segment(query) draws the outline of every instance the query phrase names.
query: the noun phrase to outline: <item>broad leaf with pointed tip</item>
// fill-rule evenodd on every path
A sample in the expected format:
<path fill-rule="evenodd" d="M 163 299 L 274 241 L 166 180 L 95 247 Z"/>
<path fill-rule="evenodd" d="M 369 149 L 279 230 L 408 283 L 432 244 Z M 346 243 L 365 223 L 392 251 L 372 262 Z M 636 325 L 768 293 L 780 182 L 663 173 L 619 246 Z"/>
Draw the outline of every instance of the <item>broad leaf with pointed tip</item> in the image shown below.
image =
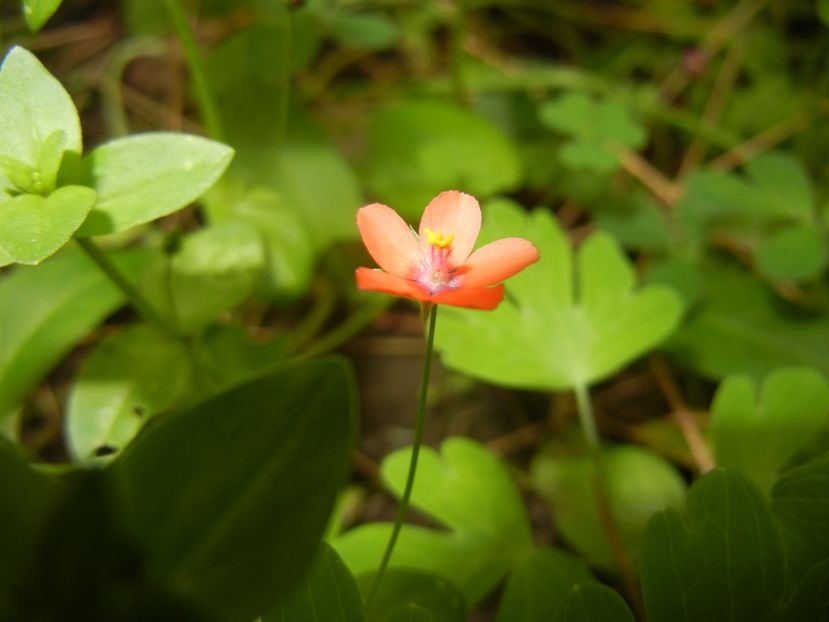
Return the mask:
<path fill-rule="evenodd" d="M 85 219 L 95 202 L 96 193 L 92 189 L 81 186 L 64 186 L 45 197 L 33 194 L 23 194 L 3 203 L 0 207 L 0 246 L 7 255 L 17 262 L 27 264 L 37 264 L 53 254 L 66 244 Z"/>
<path fill-rule="evenodd" d="M 755 383 L 748 376 L 731 376 L 720 385 L 712 405 L 710 432 L 718 465 L 738 470 L 765 492 L 769 491 L 779 471 L 808 440 L 829 421 L 829 384 L 817 371 L 807 368 L 778 369 L 766 377 L 758 394 Z"/>
<path fill-rule="evenodd" d="M 122 303 L 123 295 L 88 257 L 79 252 L 68 249 L 37 267 L 20 267 L 0 281 L 0 301 L 13 301 L 13 304 L 0 304 L 0 421 L 7 417 L 26 395 L 57 362 L 94 327 Z M 110 259 L 125 273 L 139 273 L 146 259 L 144 251 L 133 251 L 110 254 Z"/>
<path fill-rule="evenodd" d="M 479 246 L 496 239 L 512 236 L 528 238 L 540 251 L 540 261 L 506 281 L 506 298 L 495 311 L 484 313 L 448 307 L 441 309 L 435 342 L 446 365 L 495 384 L 526 388 L 561 390 L 596 382 L 611 375 L 667 337 L 678 323 L 681 313 L 681 301 L 669 288 L 653 285 L 635 289 L 635 272 L 614 240 L 605 234 L 594 234 L 583 243 L 573 259 L 567 238 L 548 212 L 540 210 L 527 214 L 510 202 L 501 200 L 489 205 L 485 210 Z"/>
<path fill-rule="evenodd" d="M 98 200 L 78 235 L 89 236 L 116 233 L 140 224 L 146 223 L 179 210 L 195 200 L 214 184 L 228 166 L 234 151 L 225 145 L 200 137 L 174 133 L 159 132 L 135 135 L 114 140 L 98 147 L 85 157 L 75 178 L 98 191 Z"/>
<path fill-rule="evenodd" d="M 525 509 L 509 474 L 499 460 L 474 441 L 463 438 L 450 438 L 443 443 L 441 455 L 428 448 L 423 448 L 411 499 L 413 506 L 439 522 L 445 529 L 437 530 L 410 525 L 403 526 L 390 567 L 405 567 L 422 570 L 443 577 L 459 587 L 470 605 L 480 600 L 519 559 L 532 549 L 532 540 Z M 391 531 L 391 524 L 375 523 L 358 527 L 335 538 L 332 543 L 355 575 L 373 572 L 378 567 Z M 382 464 L 383 479 L 396 495 L 401 495 L 405 484 L 410 452 L 408 448 L 393 453 Z"/>
<path fill-rule="evenodd" d="M 780 532 L 762 495 L 747 480 L 732 471 L 717 469 L 701 477 L 689 490 L 686 513 L 669 510 L 656 515 L 648 526 L 643 547 L 641 580 L 647 619 L 651 622 L 698 622 L 702 620 L 750 620 L 754 622 L 773 622 L 784 595 L 785 561 Z"/>
<path fill-rule="evenodd" d="M 21 47 L 13 47 L 6 55 L 0 68 L 0 155 L 33 166 L 47 164 L 53 167 L 54 161 L 42 162 L 43 142 L 58 131 L 63 133 L 65 142 L 63 146 L 65 150 L 80 154 L 82 147 L 80 122 L 76 108 L 70 96 L 62 86 L 37 59 L 32 53 Z M 62 156 L 62 152 L 52 155 L 51 161 Z"/>
<path fill-rule="evenodd" d="M 39 31 L 42 27 L 61 5 L 62 0 L 23 0 L 23 14 L 29 28 L 33 32 Z"/>

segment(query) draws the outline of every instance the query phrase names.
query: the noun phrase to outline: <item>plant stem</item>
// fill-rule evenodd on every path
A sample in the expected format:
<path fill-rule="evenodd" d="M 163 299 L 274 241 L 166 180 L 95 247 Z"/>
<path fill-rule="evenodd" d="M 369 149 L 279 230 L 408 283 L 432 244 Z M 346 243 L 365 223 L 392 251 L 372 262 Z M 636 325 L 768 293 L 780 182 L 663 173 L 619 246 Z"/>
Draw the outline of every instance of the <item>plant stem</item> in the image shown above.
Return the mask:
<path fill-rule="evenodd" d="M 431 369 L 437 312 L 438 305 L 433 305 L 429 311 L 429 317 L 427 337 L 427 343 L 421 387 L 416 416 L 414 441 L 413 442 L 407 479 L 392 532 L 373 584 L 366 601 L 366 609 L 377 591 L 390 560 L 404 520 L 407 513 L 413 487 L 424 427 L 426 402 Z"/>
<path fill-rule="evenodd" d="M 129 281 L 101 250 L 91 238 L 74 238 L 78 244 L 90 258 L 124 294 L 136 310 L 150 323 L 163 332 L 175 338 L 179 338 L 176 328 L 156 310 L 134 285 Z"/>
<path fill-rule="evenodd" d="M 179 0 L 165 0 L 167 9 L 184 51 L 195 88 L 196 97 L 201 115 L 209 136 L 215 140 L 224 141 L 224 134 L 221 121 L 216 102 L 209 84 L 201 57 L 194 37 L 187 22 L 185 14 Z"/>
<path fill-rule="evenodd" d="M 621 576 L 627 597 L 637 614 L 638 619 L 643 619 L 641 599 L 636 581 L 631 569 L 630 563 L 620 537 L 619 530 L 612 513 L 606 467 L 596 427 L 591 403 L 586 385 L 578 384 L 574 388 L 578 413 L 584 434 L 594 465 L 594 488 L 600 519 L 617 566 Z"/>

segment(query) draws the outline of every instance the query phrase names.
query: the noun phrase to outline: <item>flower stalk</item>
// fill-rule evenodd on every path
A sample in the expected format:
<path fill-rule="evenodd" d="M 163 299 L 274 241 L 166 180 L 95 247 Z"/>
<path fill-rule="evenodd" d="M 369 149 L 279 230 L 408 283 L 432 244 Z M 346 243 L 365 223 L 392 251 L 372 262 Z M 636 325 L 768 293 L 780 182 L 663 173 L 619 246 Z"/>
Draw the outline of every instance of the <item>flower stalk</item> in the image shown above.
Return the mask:
<path fill-rule="evenodd" d="M 366 607 L 376 594 L 391 558 L 404 520 L 408 511 L 410 499 L 413 488 L 425 422 L 425 413 L 433 353 L 436 320 L 438 305 L 430 305 L 427 311 L 428 315 L 427 342 L 422 379 L 415 421 L 415 429 L 408 472 L 405 486 L 391 534 L 373 584 L 366 601 Z"/>

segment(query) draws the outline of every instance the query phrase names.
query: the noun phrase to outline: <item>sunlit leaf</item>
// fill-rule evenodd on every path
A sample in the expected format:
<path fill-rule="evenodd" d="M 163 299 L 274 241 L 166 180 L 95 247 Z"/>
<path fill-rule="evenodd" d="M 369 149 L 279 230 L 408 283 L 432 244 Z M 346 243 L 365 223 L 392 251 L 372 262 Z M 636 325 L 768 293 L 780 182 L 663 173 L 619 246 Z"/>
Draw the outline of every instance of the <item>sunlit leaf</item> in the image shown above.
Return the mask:
<path fill-rule="evenodd" d="M 233 150 L 223 144 L 192 135 L 159 132 L 136 135 L 111 141 L 98 147 L 85 157 L 77 178 L 97 191 L 98 197 L 95 206 L 78 234 L 88 236 L 114 233 L 151 221 L 179 210 L 195 200 L 214 184 L 224 171 L 233 156 Z"/>
<path fill-rule="evenodd" d="M 596 234 L 587 239 L 572 257 L 569 242 L 550 214 L 540 209 L 529 215 L 508 202 L 499 201 L 486 207 L 479 245 L 502 237 L 517 236 L 531 240 L 539 250 L 541 259 L 506 282 L 506 298 L 494 312 L 483 313 L 453 308 L 442 308 L 437 330 L 436 343 L 446 365 L 487 381 L 508 386 L 560 390 L 588 384 L 606 378 L 666 338 L 677 324 L 681 313 L 680 299 L 670 290 L 661 286 L 635 287 L 636 277 L 632 267 L 612 238 L 604 234 Z"/>
<path fill-rule="evenodd" d="M 442 577 L 459 587 L 470 604 L 477 602 L 493 587 L 512 565 L 531 549 L 531 536 L 525 510 L 509 474 L 496 458 L 475 442 L 462 438 L 450 438 L 443 443 L 441 455 L 427 448 L 422 449 L 412 497 L 412 506 L 438 521 L 445 529 L 437 530 L 404 524 L 390 566 L 422 570 Z M 358 527 L 339 536 L 331 542 L 355 575 L 373 572 L 379 566 L 392 525 L 375 523 Z M 406 449 L 394 453 L 383 462 L 382 471 L 384 480 L 397 495 L 403 494 L 410 452 Z"/>
<path fill-rule="evenodd" d="M 0 219 L 0 246 L 8 256 L 20 263 L 29 264 L 38 264 L 56 252 L 70 240 L 73 234 L 81 225 L 95 202 L 96 194 L 94 190 L 81 186 L 64 186 L 45 197 L 33 194 L 24 194 L 2 203 L 2 219 Z"/>
<path fill-rule="evenodd" d="M 36 32 L 41 28 L 61 5 L 62 0 L 23 0 L 23 15 L 31 31 Z"/>
<path fill-rule="evenodd" d="M 14 302 L 0 304 L 0 420 L 4 419 L 66 353 L 103 319 L 123 303 L 123 295 L 87 257 L 74 250 L 64 252 L 36 267 L 17 268 L 13 273 L 0 280 L 0 300 Z M 146 259 L 146 253 L 131 251 L 109 255 L 119 268 L 128 273 L 138 272 Z"/>

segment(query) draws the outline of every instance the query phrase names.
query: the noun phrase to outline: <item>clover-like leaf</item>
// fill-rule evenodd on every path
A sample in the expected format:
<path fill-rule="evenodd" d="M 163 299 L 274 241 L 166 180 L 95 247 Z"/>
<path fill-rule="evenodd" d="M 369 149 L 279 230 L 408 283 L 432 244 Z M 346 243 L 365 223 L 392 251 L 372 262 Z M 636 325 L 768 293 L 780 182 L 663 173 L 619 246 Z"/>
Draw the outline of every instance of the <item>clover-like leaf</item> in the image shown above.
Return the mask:
<path fill-rule="evenodd" d="M 65 245 L 81 225 L 95 203 L 96 195 L 94 190 L 81 186 L 64 186 L 45 197 L 35 194 L 23 194 L 2 203 L 2 217 L 0 217 L 0 248 L 15 261 L 25 264 L 37 264 L 52 255 Z"/>
<path fill-rule="evenodd" d="M 406 218 L 418 216 L 432 197 L 447 188 L 461 188 L 481 198 L 513 188 L 521 178 L 520 160 L 515 148 L 498 128 L 485 119 L 453 104 L 428 101 L 410 101 L 379 110 L 372 118 L 369 130 L 365 177 L 368 188 L 382 201 L 392 206 Z"/>
<path fill-rule="evenodd" d="M 96 148 L 83 161 L 81 169 L 77 174 L 82 183 L 95 189 L 99 195 L 94 208 L 78 234 L 85 236 L 115 233 L 169 214 L 186 206 L 212 186 L 228 166 L 234 151 L 223 144 L 196 136 L 160 132 L 136 135 L 111 141 Z"/>
<path fill-rule="evenodd" d="M 599 620 L 603 622 L 635 622 L 635 618 L 624 600 L 617 592 L 606 586 L 595 582 L 578 584 L 570 589 L 553 618 L 548 618 L 555 622 L 595 622 Z"/>
<path fill-rule="evenodd" d="M 568 92 L 553 100 L 544 103 L 539 110 L 540 121 L 546 126 L 571 137 L 570 141 L 563 146 L 559 152 L 559 156 L 563 163 L 572 168 L 581 169 L 604 173 L 614 170 L 618 165 L 618 146 L 636 149 L 644 144 L 646 137 L 644 129 L 635 121 L 626 107 L 617 100 L 609 99 L 600 102 L 583 93 Z"/>
<path fill-rule="evenodd" d="M 506 285 L 506 299 L 494 312 L 484 313 L 452 308 L 441 309 L 441 317 L 437 324 L 436 343 L 446 365 L 492 383 L 516 387 L 559 390 L 582 386 L 606 378 L 667 337 L 677 324 L 681 314 L 681 301 L 669 288 L 654 285 L 635 289 L 635 272 L 616 243 L 607 234 L 595 234 L 583 243 L 573 260 L 567 238 L 549 213 L 541 210 L 528 214 L 509 202 L 499 201 L 486 208 L 480 239 L 482 243 L 508 236 L 529 238 L 540 251 L 540 261 L 512 278 Z"/>
<path fill-rule="evenodd" d="M 777 369 L 764 380 L 758 397 L 755 385 L 748 376 L 733 376 L 726 379 L 720 386 L 714 399 L 711 416 L 711 436 L 718 465 L 738 470 L 764 491 L 769 491 L 780 469 L 829 419 L 829 385 L 817 371 L 806 368 Z"/>
<path fill-rule="evenodd" d="M 59 163 L 64 150 L 80 154 L 82 148 L 81 129 L 77 111 L 71 98 L 62 86 L 37 59 L 33 54 L 21 47 L 13 47 L 6 55 L 0 68 L 0 157 L 37 168 L 45 165 L 48 170 L 55 168 L 55 160 Z M 63 134 L 62 150 L 57 151 L 48 149 L 44 150 L 44 142 L 59 133 Z M 51 155 L 44 159 L 44 151 Z M 0 169 L 6 168 L 0 160 Z"/>
<path fill-rule="evenodd" d="M 439 522 L 444 529 L 438 530 L 404 524 L 391 563 L 391 567 L 410 567 L 441 576 L 459 587 L 470 605 L 481 599 L 518 560 L 533 548 L 527 517 L 520 497 L 507 471 L 498 459 L 474 441 L 463 438 L 450 438 L 442 444 L 441 456 L 427 447 L 422 450 L 412 496 L 412 506 Z M 339 536 L 331 542 L 355 575 L 372 572 L 378 567 L 391 530 L 391 524 L 374 523 L 358 527 Z M 389 456 L 382 465 L 383 480 L 398 496 L 403 493 L 411 449 L 403 449 Z"/>
<path fill-rule="evenodd" d="M 749 620 L 762 622 L 775 620 L 783 597 L 785 562 L 780 532 L 762 495 L 746 480 L 738 474 L 724 469 L 715 469 L 699 479 L 689 491 L 685 514 L 671 509 L 655 516 L 648 526 L 645 537 L 641 578 L 647 619 L 652 622 L 697 622 L 701 620 Z"/>
<path fill-rule="evenodd" d="M 432 622 L 464 622 L 467 618 L 466 604 L 463 596 L 455 586 L 444 578 L 426 572 L 404 568 L 392 568 L 382 579 L 366 608 L 366 622 L 384 622 L 416 620 L 420 619 L 417 615 L 410 617 L 416 612 Z M 374 575 L 366 575 L 360 583 L 365 598 L 373 585 Z"/>

